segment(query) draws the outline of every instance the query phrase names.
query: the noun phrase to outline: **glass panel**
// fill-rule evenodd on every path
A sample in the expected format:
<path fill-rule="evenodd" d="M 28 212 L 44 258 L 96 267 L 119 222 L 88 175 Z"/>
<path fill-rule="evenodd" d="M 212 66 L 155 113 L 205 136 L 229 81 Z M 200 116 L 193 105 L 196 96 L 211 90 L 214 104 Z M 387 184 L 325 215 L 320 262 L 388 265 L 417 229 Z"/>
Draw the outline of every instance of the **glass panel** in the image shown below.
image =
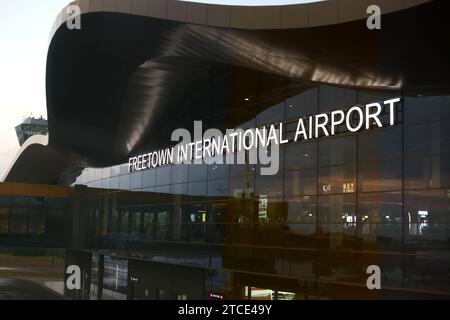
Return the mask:
<path fill-rule="evenodd" d="M 275 226 L 280 227 L 283 222 L 284 222 L 285 218 L 284 216 L 285 212 L 283 205 L 283 202 L 281 198 L 269 198 L 263 194 L 258 197 L 258 208 L 257 206 L 258 222 L 260 227 L 271 227 Z M 273 237 L 267 243 L 274 245 L 280 242 L 281 238 L 279 237 Z M 267 225 L 270 224 L 270 226 Z"/>
<path fill-rule="evenodd" d="M 156 222 L 155 239 L 158 240 L 167 240 L 168 238 L 169 217 L 168 212 L 166 211 L 161 211 L 163 212 L 158 212 L 156 216 Z"/>
<path fill-rule="evenodd" d="M 10 208 L 9 207 L 11 206 L 11 197 L 9 196 L 0 196 L 0 207 Z"/>
<path fill-rule="evenodd" d="M 131 222 L 130 224 L 131 230 L 130 234 L 131 238 L 135 239 L 139 239 L 141 234 L 141 213 L 139 209 L 135 209 L 131 211 Z"/>
<path fill-rule="evenodd" d="M 102 178 L 105 179 L 109 179 L 111 176 L 111 168 L 109 167 L 105 168 L 102 171 Z"/>
<path fill-rule="evenodd" d="M 110 290 L 113 295 L 115 299 L 125 300 L 127 291 L 128 267 L 128 261 L 123 259 L 118 258 L 109 256 L 104 256 L 104 269 L 103 284 L 104 288 Z"/>
<path fill-rule="evenodd" d="M 339 166 L 331 167 L 319 168 L 319 193 L 323 194 L 344 193 L 351 193 L 356 192 L 355 165 L 348 165 L 346 166 Z"/>
<path fill-rule="evenodd" d="M 197 182 L 189 183 L 188 186 L 188 194 L 191 196 L 206 196 L 206 181 L 200 181 L 202 182 Z"/>
<path fill-rule="evenodd" d="M 171 178 L 171 167 L 162 167 L 156 169 L 156 184 L 157 186 L 170 184 Z"/>
<path fill-rule="evenodd" d="M 411 191 L 405 193 L 405 247 L 407 251 L 413 253 L 405 259 L 404 271 L 407 276 L 405 279 L 405 286 L 408 288 L 448 293 L 448 283 L 450 283 L 450 276 L 448 272 L 448 247 L 450 236 L 450 190 L 421 190 L 419 191 Z"/>
<path fill-rule="evenodd" d="M 219 197 L 224 197 L 228 195 L 228 179 L 216 179 L 214 180 L 208 180 L 208 196 Z"/>
<path fill-rule="evenodd" d="M 302 93 L 293 97 L 286 99 L 286 119 L 297 119 L 305 116 L 317 114 L 318 98 L 318 88 L 309 89 Z"/>
<path fill-rule="evenodd" d="M 223 178 L 228 177 L 229 166 L 225 164 L 214 164 L 208 166 L 208 179 L 210 179 Z"/>
<path fill-rule="evenodd" d="M 102 178 L 102 176 L 103 170 L 98 168 L 93 169 L 94 171 L 94 180 L 101 180 Z"/>
<path fill-rule="evenodd" d="M 0 208 L 0 234 L 8 234 L 9 230 L 9 209 L 7 208 Z"/>
<path fill-rule="evenodd" d="M 307 169 L 305 170 L 286 172 L 285 177 L 285 188 L 284 192 L 286 196 L 297 195 L 313 195 L 317 193 L 317 169 Z"/>
<path fill-rule="evenodd" d="M 402 190 L 402 160 L 397 160 L 393 161 L 388 161 L 365 164 L 359 164 L 359 176 L 358 185 L 359 191 L 364 192 L 377 191 L 398 190 Z"/>
<path fill-rule="evenodd" d="M 342 109 L 343 108 L 350 108 L 356 104 L 356 91 L 351 89 L 346 89 L 324 85 L 319 85 L 319 108 L 320 112 Z"/>
<path fill-rule="evenodd" d="M 256 116 L 256 124 L 258 127 L 260 126 L 283 121 L 284 117 L 284 111 L 285 107 L 284 102 L 268 108 Z"/>
<path fill-rule="evenodd" d="M 440 123 L 428 124 L 405 128 L 405 151 L 407 157 L 419 157 L 442 154 L 447 154 L 450 152 L 449 148 L 450 142 L 450 123 Z"/>
<path fill-rule="evenodd" d="M 221 203 L 210 203 L 208 207 L 209 219 L 210 224 L 208 226 L 208 237 L 207 241 L 211 243 L 224 243 L 224 221 L 227 216 L 228 210 L 228 204 L 225 202 Z"/>
<path fill-rule="evenodd" d="M 359 195 L 358 201 L 359 211 L 359 221 L 361 225 L 359 233 L 363 239 L 376 245 L 392 250 L 393 241 L 402 239 L 402 197 L 400 192 L 394 193 L 383 193 L 363 194 Z"/>
<path fill-rule="evenodd" d="M 282 196 L 283 190 L 283 171 L 281 170 L 275 175 L 264 175 L 256 174 L 255 179 L 255 193 L 258 195 L 263 195 L 271 197 L 278 197 Z"/>
<path fill-rule="evenodd" d="M 28 209 L 13 208 L 12 210 L 11 208 L 11 225 L 10 234 L 14 234 L 18 235 L 27 233 L 27 221 Z"/>
<path fill-rule="evenodd" d="M 405 120 L 407 124 L 411 124 L 424 122 L 441 121 L 445 119 L 450 119 L 450 96 L 434 96 L 430 97 L 404 97 L 405 113 Z"/>
<path fill-rule="evenodd" d="M 47 214 L 46 233 L 49 235 L 64 234 L 64 233 L 66 229 L 65 220 L 65 215 L 64 215 L 62 210 L 49 209 Z"/>
<path fill-rule="evenodd" d="M 350 135 L 337 138 L 327 139 L 321 140 L 319 143 L 319 166 L 335 165 L 339 164 L 352 163 L 355 161 L 356 150 L 355 152 L 355 135 Z"/>
<path fill-rule="evenodd" d="M 187 188 L 187 184 L 185 183 L 183 184 L 177 184 L 171 185 L 171 193 L 173 194 L 180 195 L 184 195 L 188 194 Z"/>
<path fill-rule="evenodd" d="M 118 216 L 119 236 L 121 237 L 125 237 L 128 235 L 129 231 L 129 213 L 130 212 L 126 211 L 119 210 Z"/>
<path fill-rule="evenodd" d="M 316 230 L 317 208 L 317 197 L 305 196 L 304 197 L 292 198 L 287 201 L 288 211 L 286 221 L 290 232 L 301 235 L 311 235 L 315 234 Z"/>
<path fill-rule="evenodd" d="M 126 174 L 130 173 L 129 172 L 129 164 L 127 163 L 125 164 L 121 164 L 119 167 L 119 171 L 121 175 Z"/>
<path fill-rule="evenodd" d="M 393 92 L 371 91 L 360 91 L 360 89 L 357 93 L 357 103 L 360 104 L 366 104 L 376 102 L 381 102 L 388 99 L 399 97 L 401 96 L 401 92 Z"/>
<path fill-rule="evenodd" d="M 255 171 L 256 170 L 254 165 L 244 164 L 235 164 L 231 165 L 228 165 L 230 172 L 230 176 L 234 177 L 237 176 L 241 176 L 253 174 Z"/>
<path fill-rule="evenodd" d="M 113 177 L 115 178 L 111 178 L 110 187 L 112 189 L 119 189 L 119 177 Z"/>
<path fill-rule="evenodd" d="M 155 188 L 155 192 L 158 193 L 165 193 L 169 194 L 171 190 L 171 186 L 169 185 L 165 186 L 160 186 Z"/>
<path fill-rule="evenodd" d="M 317 165 L 317 142 L 311 142 L 309 143 L 300 143 L 290 144 L 286 145 L 285 154 L 285 165 L 287 170 L 295 170 L 313 167 Z"/>
<path fill-rule="evenodd" d="M 29 222 L 28 230 L 28 234 L 40 235 L 45 234 L 46 224 L 46 211 L 44 208 L 38 209 L 39 208 L 35 208 L 30 211 Z"/>
<path fill-rule="evenodd" d="M 120 166 L 115 166 L 111 167 L 111 177 L 118 176 L 120 173 Z"/>
<path fill-rule="evenodd" d="M 187 165 L 189 169 L 189 179 L 190 183 L 192 181 L 206 180 L 207 176 L 207 165 L 205 164 L 189 164 L 191 165 Z"/>
<path fill-rule="evenodd" d="M 106 179 L 102 181 L 101 188 L 105 189 L 109 189 L 110 187 L 111 179 L 109 178 L 110 179 Z"/>
<path fill-rule="evenodd" d="M 131 175 L 128 174 L 120 176 L 119 184 L 119 188 L 122 190 L 129 190 L 130 188 L 130 176 Z"/>
<path fill-rule="evenodd" d="M 156 300 L 166 300 L 167 298 L 167 294 L 165 290 L 163 289 L 157 289 L 156 292 Z"/>
<path fill-rule="evenodd" d="M 408 159 L 405 163 L 405 173 L 406 177 L 405 182 L 405 189 L 435 188 L 446 187 L 450 186 L 450 156 L 435 156 L 433 157 L 424 157 L 416 159 Z"/>
<path fill-rule="evenodd" d="M 180 183 L 187 182 L 188 180 L 188 166 L 183 164 L 173 165 L 172 170 L 171 183 L 175 184 L 176 183 Z"/>
<path fill-rule="evenodd" d="M 148 169 L 150 170 L 145 170 L 143 173 L 143 188 L 151 187 L 155 186 L 156 170 L 154 169 Z"/>
<path fill-rule="evenodd" d="M 144 213 L 143 231 L 145 238 L 150 240 L 154 239 L 155 227 L 155 216 L 154 212 L 150 212 L 152 211 L 151 209 Z"/>
<path fill-rule="evenodd" d="M 231 177 L 230 180 L 230 189 L 229 187 L 230 196 L 236 198 L 249 198 L 253 195 L 254 191 L 254 176 L 252 175 L 247 175 L 249 176 L 235 177 Z"/>
<path fill-rule="evenodd" d="M 142 188 L 142 180 L 143 172 L 141 171 L 139 172 L 137 172 L 130 174 L 131 178 L 130 189 L 133 190 Z"/>
<path fill-rule="evenodd" d="M 362 162 L 365 161 L 373 161 L 394 158 L 400 158 L 402 155 L 402 145 L 401 134 L 402 136 L 401 128 L 377 130 L 372 133 L 363 134 L 358 137 L 358 161 Z"/>
<path fill-rule="evenodd" d="M 442 245 L 448 244 L 450 236 L 450 190 L 419 190 L 413 191 L 405 192 L 405 208 L 406 232 L 408 241 L 415 245 L 426 248 L 428 245 L 424 240 L 442 241 Z"/>
<path fill-rule="evenodd" d="M 87 182 L 89 183 L 94 181 L 94 170 L 93 172 L 92 168 L 88 168 L 86 169 L 87 175 Z"/>
<path fill-rule="evenodd" d="M 354 237 L 356 236 L 356 218 L 355 195 L 333 195 L 329 196 L 318 196 L 318 203 L 319 227 L 318 232 L 328 235 L 329 239 L 329 243 L 331 247 L 339 247 L 344 246 L 344 235 Z"/>
<path fill-rule="evenodd" d="M 186 224 L 187 231 L 186 236 L 186 241 L 201 242 L 205 242 L 207 237 L 206 233 L 209 220 L 209 213 L 205 210 L 205 206 L 200 203 L 199 204 L 185 205 L 183 208 L 184 217 Z"/>

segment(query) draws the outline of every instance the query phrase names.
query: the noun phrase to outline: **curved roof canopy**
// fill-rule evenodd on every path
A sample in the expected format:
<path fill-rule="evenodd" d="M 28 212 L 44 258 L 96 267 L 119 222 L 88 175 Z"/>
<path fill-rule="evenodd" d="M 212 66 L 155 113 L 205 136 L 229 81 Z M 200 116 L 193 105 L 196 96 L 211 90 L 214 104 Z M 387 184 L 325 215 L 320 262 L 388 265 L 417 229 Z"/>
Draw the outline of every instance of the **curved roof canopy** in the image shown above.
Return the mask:
<path fill-rule="evenodd" d="M 231 113 L 234 98 L 251 94 L 251 88 L 246 87 L 248 77 L 284 79 L 270 82 L 269 91 L 277 92 L 285 89 L 287 82 L 292 90 L 284 94 L 294 94 L 318 84 L 328 84 L 342 87 L 393 90 L 401 90 L 406 94 L 436 94 L 447 92 L 450 85 L 449 45 L 447 38 L 450 33 L 450 3 L 446 1 L 371 1 L 380 5 L 383 14 L 381 30 L 369 30 L 366 26 L 366 7 L 358 0 L 335 0 L 306 4 L 263 7 L 246 7 L 211 5 L 165 0 L 102 0 L 81 0 L 74 3 L 81 7 L 81 30 L 69 30 L 66 25 L 68 11 L 64 9 L 58 17 L 53 30 L 47 61 L 47 103 L 49 127 L 49 147 L 59 152 L 64 160 L 63 167 L 108 166 L 126 162 L 129 156 L 141 151 L 164 146 L 169 141 L 172 130 L 180 127 L 191 128 L 193 120 L 208 119 L 217 114 Z M 270 100 L 224 121 L 210 126 L 237 126 L 278 101 Z M 211 106 L 211 101 L 223 100 L 227 103 Z M 224 99 L 210 95 L 224 93 Z M 273 94 L 281 100 L 286 96 Z M 50 181 L 58 180 L 55 174 Z"/>

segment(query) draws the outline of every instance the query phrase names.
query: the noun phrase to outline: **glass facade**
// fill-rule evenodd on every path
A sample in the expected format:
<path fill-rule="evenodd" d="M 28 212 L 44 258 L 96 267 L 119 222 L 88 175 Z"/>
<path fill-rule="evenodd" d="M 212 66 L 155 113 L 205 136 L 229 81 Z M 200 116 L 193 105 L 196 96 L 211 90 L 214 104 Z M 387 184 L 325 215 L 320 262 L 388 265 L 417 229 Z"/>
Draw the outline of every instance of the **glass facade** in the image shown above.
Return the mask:
<path fill-rule="evenodd" d="M 85 246 L 89 249 L 104 249 L 108 252 L 137 252 L 138 256 L 149 261 L 201 267 L 208 271 L 202 279 L 203 299 L 211 292 L 224 294 L 225 298 L 251 298 L 249 287 L 267 288 L 276 292 L 285 292 L 291 298 L 339 298 L 381 295 L 401 297 L 412 290 L 450 295 L 449 265 L 450 213 L 450 96 L 408 96 L 398 92 L 370 92 L 320 85 L 292 95 L 285 87 L 283 101 L 265 109 L 240 127 L 251 127 L 283 122 L 288 130 L 286 135 L 292 137 L 295 133 L 298 118 L 400 96 L 403 100 L 395 115 L 395 125 L 352 133 L 341 126 L 337 135 L 304 142 L 290 143 L 280 146 L 280 164 L 278 174 L 271 176 L 260 175 L 259 165 L 220 164 L 210 165 L 174 165 L 128 174 L 128 163 L 110 168 L 85 169 L 74 183 L 90 186 Z M 365 292 L 366 267 L 373 264 L 380 266 L 385 290 L 377 294 Z M 256 91 L 254 101 L 241 101 L 240 106 L 232 112 L 235 117 L 249 108 L 257 108 L 267 93 Z M 15 226 L 25 215 L 17 208 L 11 225 L 18 234 L 27 231 Z M 28 224 L 28 230 L 39 233 L 39 213 Z M 166 293 L 171 290 L 159 288 L 159 298 L 176 299 Z M 386 124 L 390 118 L 383 114 L 382 122 Z"/>
<path fill-rule="evenodd" d="M 42 196 L 40 197 L 34 196 L 0 195 L 0 245 L 15 246 L 27 246 L 32 242 L 33 246 L 52 247 L 59 247 L 62 243 L 66 243 L 66 236 L 69 222 L 68 209 L 69 208 L 68 199 Z"/>

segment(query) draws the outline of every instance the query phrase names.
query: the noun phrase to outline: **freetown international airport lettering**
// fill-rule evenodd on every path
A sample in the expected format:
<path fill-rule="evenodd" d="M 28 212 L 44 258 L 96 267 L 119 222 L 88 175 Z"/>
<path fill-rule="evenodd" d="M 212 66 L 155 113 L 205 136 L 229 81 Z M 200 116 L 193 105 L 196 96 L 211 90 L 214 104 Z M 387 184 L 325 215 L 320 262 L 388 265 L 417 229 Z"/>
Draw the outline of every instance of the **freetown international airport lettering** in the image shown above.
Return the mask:
<path fill-rule="evenodd" d="M 174 164 L 202 163 L 202 159 L 208 164 L 223 163 L 223 156 L 236 153 L 261 151 L 260 158 L 267 154 L 269 149 L 281 145 L 290 142 L 285 136 L 285 127 L 283 122 L 260 128 L 240 129 L 228 129 L 225 135 L 222 135 L 218 129 L 209 129 L 208 131 L 214 130 L 217 134 L 204 137 L 199 141 L 179 143 L 177 146 L 136 156 L 129 159 L 129 171 L 132 172 Z M 354 106 L 347 110 L 336 110 L 329 113 L 323 113 L 298 119 L 297 127 L 293 141 L 305 141 L 319 138 L 323 136 L 334 136 L 338 131 L 338 126 L 344 126 L 350 132 L 356 132 L 362 130 L 368 130 L 372 127 L 383 127 L 381 119 L 384 110 L 389 117 L 388 126 L 395 125 L 396 104 L 400 102 L 401 98 L 394 98 L 380 103 L 376 102 L 360 106 Z M 227 160 L 231 158 L 226 156 Z M 249 157 L 253 159 L 257 157 Z"/>

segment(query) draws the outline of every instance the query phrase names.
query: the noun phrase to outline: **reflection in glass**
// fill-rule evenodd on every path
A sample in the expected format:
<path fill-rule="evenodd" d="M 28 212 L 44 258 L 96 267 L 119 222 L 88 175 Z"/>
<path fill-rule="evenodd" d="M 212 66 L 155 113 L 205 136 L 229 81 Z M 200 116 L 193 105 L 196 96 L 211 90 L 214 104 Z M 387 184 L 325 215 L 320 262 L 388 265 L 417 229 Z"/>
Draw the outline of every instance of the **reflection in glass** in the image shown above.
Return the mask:
<path fill-rule="evenodd" d="M 133 190 L 142 188 L 142 175 L 143 175 L 142 171 L 138 171 L 140 172 L 135 172 L 131 174 L 130 173 L 131 180 L 130 185 L 130 189 Z"/>
<path fill-rule="evenodd" d="M 104 260 L 104 269 L 103 284 L 104 288 L 110 291 L 109 294 L 114 296 L 114 298 L 122 300 L 126 299 L 127 288 L 128 268 L 128 262 L 127 260 L 105 255 Z"/>
<path fill-rule="evenodd" d="M 158 186 L 170 184 L 171 178 L 171 167 L 167 166 L 168 167 L 161 167 L 156 169 L 156 186 Z M 148 185 L 145 187 L 149 186 L 151 185 Z"/>
<path fill-rule="evenodd" d="M 255 177 L 255 193 L 258 195 L 266 195 L 270 197 L 278 197 L 282 196 L 283 188 L 283 174 L 282 169 L 275 175 L 263 175 L 257 174 Z"/>
<path fill-rule="evenodd" d="M 183 164 L 180 164 L 172 166 L 172 170 L 171 183 L 174 184 L 179 183 L 183 183 L 188 181 L 188 166 Z"/>
<path fill-rule="evenodd" d="M 450 122 L 445 122 L 443 123 L 431 123 L 408 127 L 405 130 L 405 147 L 406 157 L 410 158 L 415 157 L 420 157 L 433 155 L 446 154 L 450 153 L 449 147 L 450 143 Z"/>
<path fill-rule="evenodd" d="M 359 217 L 359 221 L 361 225 L 360 229 L 360 236 L 365 240 L 376 242 L 381 245 L 392 245 L 393 240 L 402 240 L 402 201 L 400 192 L 395 192 L 393 193 L 380 193 L 360 194 L 358 199 Z"/>
<path fill-rule="evenodd" d="M 405 212 L 406 228 L 409 241 L 420 240 L 435 240 L 447 242 L 450 238 L 450 192 L 447 190 L 418 190 L 414 191 L 405 192 Z M 427 244 L 423 243 L 424 247 Z"/>
<path fill-rule="evenodd" d="M 202 196 L 204 197 L 206 193 L 206 183 L 203 181 L 199 181 L 201 182 L 192 182 L 188 184 L 188 194 L 191 196 Z"/>
<path fill-rule="evenodd" d="M 46 212 L 45 208 L 35 208 L 31 210 L 30 211 L 28 225 L 28 234 L 38 235 L 42 235 L 45 234 L 46 222 Z"/>
<path fill-rule="evenodd" d="M 144 170 L 143 175 L 143 188 L 152 187 L 156 186 L 155 185 L 156 171 L 155 169 L 150 169 L 148 170 Z"/>
<path fill-rule="evenodd" d="M 358 138 L 358 162 L 383 160 L 384 159 L 400 158 L 402 156 L 401 137 L 401 128 L 390 129 L 376 130 L 373 132 L 365 134 L 361 134 Z"/>
<path fill-rule="evenodd" d="M 287 201 L 287 206 L 288 212 L 286 221 L 289 227 L 289 231 L 295 234 L 306 235 L 311 235 L 315 234 L 316 230 L 317 209 L 316 202 L 318 197 L 305 196 L 304 197 L 292 198 Z"/>
<path fill-rule="evenodd" d="M 360 192 L 380 191 L 397 190 L 401 190 L 402 186 L 402 171 L 401 160 L 397 160 L 393 161 L 386 161 L 373 163 L 361 164 L 358 166 L 359 176 L 358 187 Z"/>
<path fill-rule="evenodd" d="M 324 85 L 319 85 L 319 111 L 322 112 L 352 107 L 356 104 L 356 90 L 350 89 L 345 89 L 332 86 Z"/>
<path fill-rule="evenodd" d="M 405 162 L 405 189 L 435 188 L 450 187 L 450 156 L 434 156 L 432 157 L 424 157 L 417 159 L 407 159 Z"/>
<path fill-rule="evenodd" d="M 8 234 L 9 232 L 9 208 L 0 208 L 0 234 Z"/>
<path fill-rule="evenodd" d="M 207 176 L 207 165 L 205 164 L 189 164 L 191 165 L 187 165 L 189 169 L 189 181 L 193 181 L 206 180 Z"/>
<path fill-rule="evenodd" d="M 352 193 L 356 192 L 355 165 L 348 165 L 344 166 L 337 166 L 331 167 L 319 168 L 319 193 L 322 194 L 347 193 Z"/>
<path fill-rule="evenodd" d="M 357 219 L 355 201 L 355 195 L 332 195 L 328 196 L 318 196 L 319 232 L 329 235 L 329 243 L 331 247 L 340 247 L 344 245 L 344 235 L 354 238 L 356 235 L 356 225 Z"/>
<path fill-rule="evenodd" d="M 286 196 L 299 195 L 313 195 L 317 193 L 317 169 L 306 169 L 304 170 L 298 170 L 294 171 L 286 172 L 285 177 L 285 188 L 284 192 Z"/>
<path fill-rule="evenodd" d="M 442 121 L 450 118 L 450 96 L 425 96 L 421 97 L 404 97 L 405 113 L 405 121 L 407 125 L 412 124 L 426 122 L 438 121 Z"/>
<path fill-rule="evenodd" d="M 318 99 L 318 88 L 311 88 L 313 89 L 308 89 L 300 94 L 287 99 L 286 102 L 286 119 L 297 119 L 306 116 L 313 115 L 317 113 Z"/>
<path fill-rule="evenodd" d="M 210 196 L 217 197 L 224 197 L 228 195 L 228 179 L 217 179 L 213 180 L 208 180 L 208 192 L 207 194 L 210 198 Z"/>
<path fill-rule="evenodd" d="M 119 189 L 124 190 L 129 190 L 130 188 L 130 175 L 123 175 L 119 177 Z"/>
<path fill-rule="evenodd" d="M 285 152 L 285 166 L 286 170 L 295 170 L 308 168 L 317 166 L 317 142 L 309 142 L 307 143 L 300 143 L 290 144 L 286 145 Z"/>
<path fill-rule="evenodd" d="M 320 140 L 319 145 L 319 166 L 324 166 L 351 163 L 355 162 L 355 137 L 356 136 L 352 135 L 335 138 Z"/>

